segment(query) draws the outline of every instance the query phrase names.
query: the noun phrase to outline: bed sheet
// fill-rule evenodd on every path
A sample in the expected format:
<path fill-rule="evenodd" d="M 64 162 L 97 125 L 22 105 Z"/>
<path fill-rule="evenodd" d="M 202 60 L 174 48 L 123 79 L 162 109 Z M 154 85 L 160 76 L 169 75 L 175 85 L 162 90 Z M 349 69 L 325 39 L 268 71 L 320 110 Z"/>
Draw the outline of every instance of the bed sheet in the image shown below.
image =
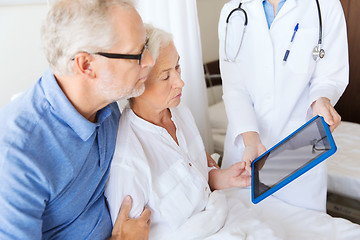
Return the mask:
<path fill-rule="evenodd" d="M 328 191 L 355 199 L 360 201 L 360 130 L 360 124 L 343 121 L 339 127 L 334 130 L 333 135 L 337 148 L 337 152 L 327 160 L 328 172 Z"/>
<path fill-rule="evenodd" d="M 283 202 L 276 198 L 271 196 L 256 205 L 252 204 L 250 200 L 250 189 L 237 189 L 239 188 L 222 191 L 216 191 L 211 194 L 205 211 L 196 214 L 177 230 L 173 232 L 171 236 L 167 236 L 166 239 L 203 239 L 212 240 L 216 239 L 237 240 L 277 240 L 281 239 L 288 240 L 326 240 L 351 240 L 360 239 L 360 226 L 342 218 L 334 218 L 325 213 L 292 206 Z"/>

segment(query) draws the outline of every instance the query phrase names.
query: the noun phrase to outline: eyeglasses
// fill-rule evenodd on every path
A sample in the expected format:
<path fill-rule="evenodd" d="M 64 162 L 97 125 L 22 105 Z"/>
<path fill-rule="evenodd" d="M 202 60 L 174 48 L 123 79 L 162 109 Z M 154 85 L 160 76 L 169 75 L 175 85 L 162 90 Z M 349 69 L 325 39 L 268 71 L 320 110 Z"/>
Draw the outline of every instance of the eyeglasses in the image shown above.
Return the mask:
<path fill-rule="evenodd" d="M 98 52 L 93 54 L 95 54 L 103 56 L 107 58 L 118 59 L 126 59 L 139 60 L 139 65 L 141 65 L 141 61 L 144 53 L 147 48 L 148 50 L 148 43 L 149 39 L 147 38 L 144 45 L 143 49 L 141 50 L 140 54 L 135 55 L 131 54 L 124 54 L 110 53 Z"/>

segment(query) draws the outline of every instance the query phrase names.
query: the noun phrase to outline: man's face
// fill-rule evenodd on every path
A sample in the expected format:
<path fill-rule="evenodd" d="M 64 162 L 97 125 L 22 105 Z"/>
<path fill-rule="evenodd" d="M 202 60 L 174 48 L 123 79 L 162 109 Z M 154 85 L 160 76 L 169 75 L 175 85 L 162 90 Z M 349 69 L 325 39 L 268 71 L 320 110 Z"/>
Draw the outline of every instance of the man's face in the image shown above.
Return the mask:
<path fill-rule="evenodd" d="M 97 72 L 99 81 L 97 81 L 97 90 L 101 96 L 103 98 L 110 102 L 118 100 L 122 98 L 127 98 L 137 96 L 142 94 L 145 88 L 144 83 L 148 75 L 149 69 L 154 63 L 153 59 L 147 49 L 145 49 L 142 56 L 141 63 L 139 65 L 139 60 L 123 59 L 113 59 L 100 56 L 98 58 L 99 62 Z M 141 18 L 135 9 L 132 8 L 116 7 L 111 11 L 114 30 L 114 36 L 117 41 L 113 48 L 107 51 L 109 53 L 132 54 L 140 54 L 145 45 L 146 37 L 146 33 Z"/>

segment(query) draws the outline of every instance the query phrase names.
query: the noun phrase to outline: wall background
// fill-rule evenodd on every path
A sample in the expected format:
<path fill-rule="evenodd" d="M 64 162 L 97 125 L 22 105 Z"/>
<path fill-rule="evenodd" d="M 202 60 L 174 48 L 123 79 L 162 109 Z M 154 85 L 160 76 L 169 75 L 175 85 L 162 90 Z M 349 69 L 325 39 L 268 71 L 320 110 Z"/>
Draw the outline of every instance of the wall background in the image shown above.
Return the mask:
<path fill-rule="evenodd" d="M 206 63 L 213 61 L 218 60 L 218 50 L 219 46 L 218 39 L 218 23 L 221 10 L 224 4 L 230 0 L 197 0 L 197 4 L 199 21 L 201 36 L 202 48 L 203 62 Z"/>
<path fill-rule="evenodd" d="M 46 70 L 48 65 L 42 50 L 40 40 L 40 26 L 47 10 L 47 3 L 41 4 L 19 5 L 0 6 L 0 92 L 0 108 L 9 102 L 12 95 L 23 91 L 30 87 L 42 74 Z"/>

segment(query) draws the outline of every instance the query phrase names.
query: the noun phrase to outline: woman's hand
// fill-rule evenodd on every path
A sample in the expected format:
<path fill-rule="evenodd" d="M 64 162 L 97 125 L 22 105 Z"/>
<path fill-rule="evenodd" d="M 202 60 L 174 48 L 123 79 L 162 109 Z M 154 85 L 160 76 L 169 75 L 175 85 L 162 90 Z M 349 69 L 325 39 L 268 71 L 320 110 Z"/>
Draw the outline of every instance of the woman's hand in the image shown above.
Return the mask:
<path fill-rule="evenodd" d="M 251 182 L 251 174 L 246 171 L 245 166 L 246 164 L 243 162 L 240 162 L 233 164 L 230 168 L 226 169 L 215 169 L 210 171 L 209 174 L 209 184 L 211 189 L 213 190 L 217 190 L 229 188 L 234 187 L 245 187 L 250 186 Z"/>
<path fill-rule="evenodd" d="M 329 99 L 327 98 L 322 97 L 317 100 L 313 102 L 311 106 L 313 112 L 313 116 L 319 115 L 323 117 L 326 123 L 329 125 L 331 132 L 333 132 L 335 128 L 339 126 L 341 122 L 341 118 L 340 116 L 331 104 Z"/>
<path fill-rule="evenodd" d="M 239 162 L 234 164 L 230 167 L 231 168 L 226 169 L 227 173 L 226 174 L 228 179 L 228 183 L 229 187 L 246 187 L 251 185 L 251 172 L 248 172 L 245 167 L 246 167 L 246 163 L 244 162 Z"/>
<path fill-rule="evenodd" d="M 214 167 L 219 168 L 218 164 L 217 164 L 213 158 L 206 152 L 208 167 Z"/>

